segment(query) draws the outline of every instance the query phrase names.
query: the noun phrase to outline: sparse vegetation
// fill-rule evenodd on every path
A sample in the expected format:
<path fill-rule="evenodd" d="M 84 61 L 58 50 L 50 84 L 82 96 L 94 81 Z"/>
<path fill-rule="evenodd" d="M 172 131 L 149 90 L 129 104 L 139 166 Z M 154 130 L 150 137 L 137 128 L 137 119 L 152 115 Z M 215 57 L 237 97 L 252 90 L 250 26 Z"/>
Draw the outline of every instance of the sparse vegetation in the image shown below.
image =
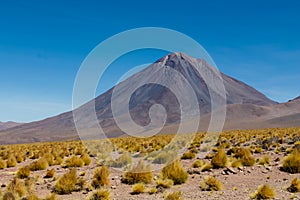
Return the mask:
<path fill-rule="evenodd" d="M 112 161 L 112 157 L 98 157 L 97 150 L 105 147 L 99 146 L 98 142 L 90 141 L 91 145 L 95 146 L 96 151 L 87 150 L 81 141 L 56 142 L 10 145 L 0 145 L 0 173 L 9 178 L 4 178 L 1 197 L 5 196 L 6 199 L 35 199 L 54 200 L 59 198 L 64 199 L 63 194 L 77 195 L 77 191 L 87 192 L 88 198 L 101 199 L 106 199 L 99 194 L 93 195 L 99 191 L 110 191 L 104 189 L 111 185 L 112 192 L 117 191 L 126 184 L 132 184 L 132 190 L 128 189 L 127 195 L 131 192 L 135 193 L 133 189 L 139 185 L 144 185 L 144 190 L 135 189 L 140 193 L 144 193 L 140 197 L 153 194 L 152 198 L 166 198 L 166 192 L 170 187 L 175 189 L 179 186 L 172 187 L 173 184 L 188 183 L 181 186 L 186 190 L 190 183 L 196 180 L 204 174 L 228 177 L 227 176 L 243 174 L 247 176 L 257 176 L 257 172 L 262 173 L 262 180 L 270 183 L 278 178 L 271 172 L 278 172 L 279 168 L 287 173 L 280 173 L 280 179 L 289 180 L 291 176 L 288 173 L 300 173 L 300 128 L 290 128 L 286 129 L 273 129 L 230 131 L 222 133 L 216 144 L 210 147 L 206 147 L 203 133 L 198 133 L 188 147 L 186 152 L 181 159 L 171 162 L 176 157 L 167 149 L 160 152 L 172 139 L 174 135 L 160 135 L 144 139 L 128 137 L 110 139 L 115 146 L 113 156 L 120 155 L 116 161 Z M 279 193 L 278 198 L 282 197 L 282 192 L 293 192 L 289 198 L 298 198 L 296 193 L 300 190 L 300 181 L 295 178 L 288 184 L 282 180 L 281 187 L 276 186 Z M 212 191 L 218 190 L 217 179 L 208 180 L 204 179 L 200 182 L 200 189 Z M 272 198 L 267 186 L 261 186 L 251 197 L 255 199 Z M 169 163 L 161 170 L 159 177 L 154 177 L 150 167 L 144 163 L 149 161 L 155 165 Z M 106 165 L 117 167 L 121 167 L 126 171 L 123 175 L 119 174 L 109 177 L 109 169 Z M 62 169 L 62 167 L 77 168 L 81 173 L 77 176 L 67 176 L 71 169 Z M 51 197 L 45 197 L 36 192 L 40 189 L 43 190 L 43 195 L 47 192 L 54 192 Z M 237 185 L 232 185 L 232 192 L 241 191 L 246 189 Z M 206 157 L 202 159 L 191 156 L 200 153 Z M 224 191 L 215 193 L 203 193 L 215 196 Z M 139 164 L 131 166 L 132 163 L 136 163 L 137 159 L 142 160 Z M 247 168 L 242 166 L 253 166 L 257 162 L 257 166 Z M 202 198 L 202 192 L 198 191 L 200 196 Z M 205 147 L 207 152 L 202 154 Z M 99 170 L 107 168 L 101 172 Z M 95 170 L 90 172 L 91 168 Z M 215 168 L 224 168 L 219 170 Z M 41 172 L 37 170 L 46 170 Z"/>

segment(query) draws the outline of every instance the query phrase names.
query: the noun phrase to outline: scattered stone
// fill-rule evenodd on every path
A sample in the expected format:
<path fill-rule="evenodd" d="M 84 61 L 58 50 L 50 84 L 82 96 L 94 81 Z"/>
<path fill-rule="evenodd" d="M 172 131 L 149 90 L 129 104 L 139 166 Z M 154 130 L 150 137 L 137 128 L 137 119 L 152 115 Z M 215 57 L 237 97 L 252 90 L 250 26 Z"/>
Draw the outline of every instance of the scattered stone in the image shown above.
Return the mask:
<path fill-rule="evenodd" d="M 116 189 L 116 187 L 117 186 L 113 185 L 112 184 L 111 189 Z"/>
<path fill-rule="evenodd" d="M 230 173 L 235 174 L 237 174 L 236 170 L 235 170 L 231 167 L 227 167 L 225 170 Z"/>

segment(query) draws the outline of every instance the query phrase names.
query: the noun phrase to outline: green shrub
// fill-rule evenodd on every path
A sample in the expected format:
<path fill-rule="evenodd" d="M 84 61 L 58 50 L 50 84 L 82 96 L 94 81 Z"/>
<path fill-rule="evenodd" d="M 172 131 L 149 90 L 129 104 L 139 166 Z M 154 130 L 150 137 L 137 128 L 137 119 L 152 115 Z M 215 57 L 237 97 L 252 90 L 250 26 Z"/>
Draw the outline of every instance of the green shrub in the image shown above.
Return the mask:
<path fill-rule="evenodd" d="M 93 193 L 88 199 L 89 200 L 109 200 L 111 199 L 109 190 L 101 189 L 99 189 L 94 192 Z"/>
<path fill-rule="evenodd" d="M 182 192 L 181 191 L 177 191 L 177 192 L 168 193 L 164 195 L 164 200 L 182 200 L 182 196 L 181 198 L 182 194 Z"/>
<path fill-rule="evenodd" d="M 249 196 L 253 199 L 263 200 L 264 199 L 273 199 L 275 196 L 275 192 L 270 186 L 266 185 L 263 185 L 259 187 L 256 192 Z"/>
<path fill-rule="evenodd" d="M 77 178 L 77 174 L 76 169 L 72 169 L 66 173 L 61 177 L 58 180 L 55 185 L 54 190 L 56 193 L 61 194 L 69 194 L 76 190 Z"/>
<path fill-rule="evenodd" d="M 162 178 L 165 179 L 169 179 L 173 180 L 173 181 L 175 185 L 184 183 L 186 182 L 188 178 L 188 174 L 184 169 L 179 160 L 175 160 L 175 161 L 169 164 L 162 169 Z"/>
<path fill-rule="evenodd" d="M 200 187 L 202 191 L 219 191 L 223 189 L 223 184 L 215 178 L 211 176 L 208 176 L 204 178 L 204 180 L 200 182 Z"/>
<path fill-rule="evenodd" d="M 122 179 L 122 182 L 128 184 L 143 183 L 147 184 L 151 182 L 153 178 L 153 174 L 150 166 L 151 165 L 145 166 L 143 161 L 141 160 L 139 160 L 138 164 L 129 171 L 125 172 L 125 173 Z"/>
<path fill-rule="evenodd" d="M 66 160 L 64 166 L 65 167 L 69 168 L 74 167 L 83 167 L 84 165 L 84 161 L 80 158 L 75 155 L 73 155 L 73 156 L 67 159 Z"/>
<path fill-rule="evenodd" d="M 30 170 L 33 171 L 44 170 L 48 168 L 49 166 L 47 160 L 44 158 L 40 158 L 39 160 L 32 162 L 29 166 Z"/>
<path fill-rule="evenodd" d="M 291 184 L 287 189 L 289 192 L 294 193 L 300 192 L 300 182 L 298 178 L 296 178 L 292 180 Z"/>
<path fill-rule="evenodd" d="M 28 166 L 24 166 L 24 167 L 19 168 L 16 174 L 17 178 L 19 178 L 23 179 L 29 177 L 31 172 L 30 171 L 29 167 Z"/>
<path fill-rule="evenodd" d="M 95 169 L 92 181 L 92 183 L 91 183 L 94 188 L 98 188 L 102 186 L 107 186 L 111 183 L 109 183 L 109 178 L 110 172 L 107 166 L 103 166 Z"/>
<path fill-rule="evenodd" d="M 213 156 L 212 161 L 211 159 L 211 163 L 213 167 L 214 168 L 222 168 L 226 166 L 227 162 L 228 159 L 226 154 L 224 150 L 225 149 L 222 149 L 218 150 L 217 154 Z"/>
<path fill-rule="evenodd" d="M 294 151 L 286 157 L 285 158 L 283 161 L 283 165 L 281 169 L 284 171 L 291 173 L 300 173 L 300 152 L 298 151 Z"/>
<path fill-rule="evenodd" d="M 132 188 L 132 193 L 130 194 L 138 194 L 146 192 L 145 191 L 145 187 L 144 183 L 137 183 L 133 185 Z"/>

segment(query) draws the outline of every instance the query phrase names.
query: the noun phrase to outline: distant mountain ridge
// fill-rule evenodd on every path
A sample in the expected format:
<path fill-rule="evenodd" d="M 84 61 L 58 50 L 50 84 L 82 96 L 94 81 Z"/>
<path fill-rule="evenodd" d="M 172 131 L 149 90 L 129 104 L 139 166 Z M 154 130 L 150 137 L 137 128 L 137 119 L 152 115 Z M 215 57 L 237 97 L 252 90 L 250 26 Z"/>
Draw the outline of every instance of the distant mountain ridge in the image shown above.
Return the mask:
<path fill-rule="evenodd" d="M 247 129 L 267 127 L 271 127 L 300 126 L 297 119 L 290 123 L 290 116 L 298 117 L 300 105 L 299 97 L 289 102 L 280 104 L 271 100 L 261 93 L 252 87 L 240 81 L 221 73 L 226 91 L 227 101 L 227 113 L 225 129 Z M 196 69 L 199 63 L 204 67 L 205 72 L 209 73 L 214 68 L 207 64 L 205 60 L 193 58 L 183 53 L 173 53 L 165 56 L 144 69 L 118 84 L 118 88 L 122 91 L 128 91 L 134 83 L 143 80 L 149 83 L 160 80 L 173 81 L 174 87 L 180 91 L 182 88 L 181 80 L 174 80 L 168 76 L 169 70 L 174 69 L 181 73 L 189 83 L 195 92 L 201 113 L 201 120 L 199 130 L 204 130 L 209 122 L 211 113 L 210 93 L 203 79 Z M 71 111 L 46 119 L 10 128 L 4 131 L 0 131 L 0 143 L 17 143 L 43 141 L 49 141 L 73 139 L 78 139 L 72 113 Z M 179 104 L 174 95 L 168 88 L 152 84 L 148 84 L 143 86 L 135 91 L 131 98 L 129 107 L 131 116 L 137 124 L 144 126 L 149 123 L 149 109 L 152 105 L 157 103 L 163 105 L 168 113 L 166 127 L 161 133 L 170 133 L 170 130 L 174 130 L 180 119 L 180 113 Z M 116 124 L 112 116 L 111 103 L 111 99 L 113 88 L 89 102 L 79 108 L 82 112 L 84 117 L 80 118 L 86 125 L 87 131 L 95 128 L 95 124 L 90 123 L 89 115 L 92 111 L 90 105 L 94 100 L 96 114 L 100 124 L 108 137 L 117 137 L 124 134 Z M 123 98 L 122 93 L 115 98 L 120 102 Z M 286 117 L 281 119 L 280 117 Z"/>
<path fill-rule="evenodd" d="M 11 122 L 13 121 L 10 121 L 6 122 L 0 122 L 0 131 L 5 130 L 9 128 L 11 128 L 22 124 L 23 123 Z"/>

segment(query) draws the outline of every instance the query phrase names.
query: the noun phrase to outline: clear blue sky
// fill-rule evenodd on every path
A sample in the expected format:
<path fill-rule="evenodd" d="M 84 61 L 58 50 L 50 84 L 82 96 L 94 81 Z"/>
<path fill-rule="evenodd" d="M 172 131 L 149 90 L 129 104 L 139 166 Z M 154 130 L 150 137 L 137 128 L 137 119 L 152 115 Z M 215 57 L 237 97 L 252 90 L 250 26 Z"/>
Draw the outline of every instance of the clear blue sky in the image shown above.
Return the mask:
<path fill-rule="evenodd" d="M 299 81 L 300 77 L 300 1 L 255 0 L 247 1 L 196 1 L 163 1 L 159 0 L 143 1 L 73 1 L 39 0 L 17 1 L 13 0 L 0 3 L 0 110 L 0 121 L 6 121 L 11 120 L 25 122 L 42 119 L 71 109 L 73 82 L 81 63 L 86 56 L 98 43 L 115 34 L 128 29 L 140 27 L 153 26 L 169 28 L 185 33 L 198 41 L 210 53 L 220 70 L 225 73 L 249 84 L 273 99 L 280 102 L 286 101 L 300 95 Z M 166 52 L 150 51 L 129 56 L 130 59 L 124 59 L 124 63 L 120 62 L 119 69 L 112 69 L 103 80 L 98 93 L 112 86 L 125 66 L 138 64 L 137 60 L 144 63 L 154 61 Z"/>

